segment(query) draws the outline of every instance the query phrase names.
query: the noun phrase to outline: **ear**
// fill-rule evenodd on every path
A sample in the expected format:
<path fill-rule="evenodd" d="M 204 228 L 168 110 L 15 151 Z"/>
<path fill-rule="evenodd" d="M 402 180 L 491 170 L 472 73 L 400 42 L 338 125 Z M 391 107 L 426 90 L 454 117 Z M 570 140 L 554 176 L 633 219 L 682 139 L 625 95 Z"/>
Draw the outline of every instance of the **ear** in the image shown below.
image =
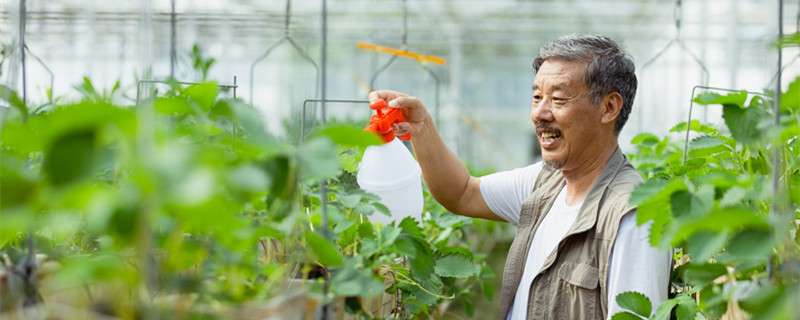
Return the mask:
<path fill-rule="evenodd" d="M 604 124 L 614 123 L 619 114 L 623 104 L 623 100 L 620 94 L 616 92 L 614 92 L 605 96 L 601 103 L 602 112 L 601 123 Z"/>

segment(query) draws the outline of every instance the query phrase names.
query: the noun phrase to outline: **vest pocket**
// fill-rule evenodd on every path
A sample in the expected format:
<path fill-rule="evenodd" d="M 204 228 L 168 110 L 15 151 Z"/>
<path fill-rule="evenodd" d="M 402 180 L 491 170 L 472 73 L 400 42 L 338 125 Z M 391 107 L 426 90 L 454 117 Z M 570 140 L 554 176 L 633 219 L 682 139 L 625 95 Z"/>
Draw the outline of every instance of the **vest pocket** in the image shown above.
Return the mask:
<path fill-rule="evenodd" d="M 600 291 L 599 284 L 598 268 L 588 264 L 572 262 L 564 262 L 558 267 L 557 275 L 559 279 L 552 308 L 555 319 L 601 319 L 599 300 Z"/>
<path fill-rule="evenodd" d="M 558 274 L 559 278 L 573 285 L 587 289 L 595 289 L 599 285 L 598 272 L 599 272 L 598 268 L 587 264 L 571 262 L 565 262 L 559 267 Z"/>

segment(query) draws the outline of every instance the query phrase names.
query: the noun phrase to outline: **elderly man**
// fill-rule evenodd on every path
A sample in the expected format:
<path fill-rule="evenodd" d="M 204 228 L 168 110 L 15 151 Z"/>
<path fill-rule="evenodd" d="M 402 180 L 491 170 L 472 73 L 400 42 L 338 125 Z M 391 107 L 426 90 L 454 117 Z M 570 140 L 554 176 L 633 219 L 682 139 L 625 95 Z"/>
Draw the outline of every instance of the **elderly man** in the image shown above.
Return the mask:
<path fill-rule="evenodd" d="M 370 99 L 384 99 L 391 107 L 401 108 L 407 122 L 394 126 L 398 135 L 410 133 L 414 151 L 423 171 L 423 177 L 434 198 L 450 211 L 461 215 L 509 222 L 517 226 L 517 233 L 509 252 L 503 276 L 501 319 L 607 319 L 620 310 L 615 298 L 620 293 L 633 290 L 645 294 L 655 306 L 667 297 L 671 255 L 652 247 L 647 243 L 648 226 L 636 226 L 635 209 L 627 203 L 632 189 L 643 180 L 619 149 L 617 138 L 630 113 L 637 85 L 633 62 L 613 40 L 603 36 L 567 35 L 545 45 L 532 63 L 535 70 L 531 115 L 541 147 L 543 161 L 526 167 L 477 178 L 471 176 L 464 165 L 444 144 L 423 104 L 416 98 L 392 91 L 377 91 L 370 93 Z"/>

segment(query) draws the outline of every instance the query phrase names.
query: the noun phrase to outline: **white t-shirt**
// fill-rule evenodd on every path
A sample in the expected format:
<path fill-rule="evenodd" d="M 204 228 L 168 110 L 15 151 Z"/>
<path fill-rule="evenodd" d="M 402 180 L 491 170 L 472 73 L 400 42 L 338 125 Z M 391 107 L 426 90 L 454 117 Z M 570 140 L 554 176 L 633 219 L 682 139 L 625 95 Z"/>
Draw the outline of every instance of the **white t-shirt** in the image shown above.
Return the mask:
<path fill-rule="evenodd" d="M 671 252 L 662 252 L 648 244 L 649 224 L 637 226 L 635 214 L 629 214 L 622 218 L 611 255 L 607 283 L 607 296 L 609 307 L 607 320 L 622 309 L 616 304 L 616 296 L 622 292 L 635 291 L 645 294 L 650 300 L 654 311 L 658 304 L 667 299 L 668 287 L 671 262 Z M 566 187 L 560 193 L 555 203 L 543 220 L 534 237 L 526 261 L 520 286 L 507 319 L 525 319 L 527 310 L 528 290 L 541 269 L 547 256 L 553 251 L 575 221 L 581 204 L 567 207 L 565 197 Z M 483 198 L 491 210 L 500 217 L 517 226 L 523 201 L 533 192 L 535 181 L 543 166 L 541 162 L 525 167 L 481 177 L 480 187 Z"/>

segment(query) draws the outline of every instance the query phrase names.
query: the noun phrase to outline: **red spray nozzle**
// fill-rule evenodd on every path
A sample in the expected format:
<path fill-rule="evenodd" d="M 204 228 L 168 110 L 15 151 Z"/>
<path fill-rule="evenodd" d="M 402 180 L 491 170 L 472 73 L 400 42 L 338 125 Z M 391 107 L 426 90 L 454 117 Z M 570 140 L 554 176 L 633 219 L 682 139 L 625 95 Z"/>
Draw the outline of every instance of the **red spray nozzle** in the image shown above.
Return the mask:
<path fill-rule="evenodd" d="M 405 122 L 401 110 L 395 108 L 387 107 L 386 101 L 382 99 L 379 99 L 371 101 L 370 106 L 371 109 L 376 110 L 376 114 L 371 117 L 369 124 L 364 129 L 364 131 L 370 131 L 380 136 L 385 143 L 391 142 L 395 136 L 392 126 L 393 123 L 398 123 Z M 410 140 L 410 134 L 406 134 L 398 137 L 403 140 Z"/>

